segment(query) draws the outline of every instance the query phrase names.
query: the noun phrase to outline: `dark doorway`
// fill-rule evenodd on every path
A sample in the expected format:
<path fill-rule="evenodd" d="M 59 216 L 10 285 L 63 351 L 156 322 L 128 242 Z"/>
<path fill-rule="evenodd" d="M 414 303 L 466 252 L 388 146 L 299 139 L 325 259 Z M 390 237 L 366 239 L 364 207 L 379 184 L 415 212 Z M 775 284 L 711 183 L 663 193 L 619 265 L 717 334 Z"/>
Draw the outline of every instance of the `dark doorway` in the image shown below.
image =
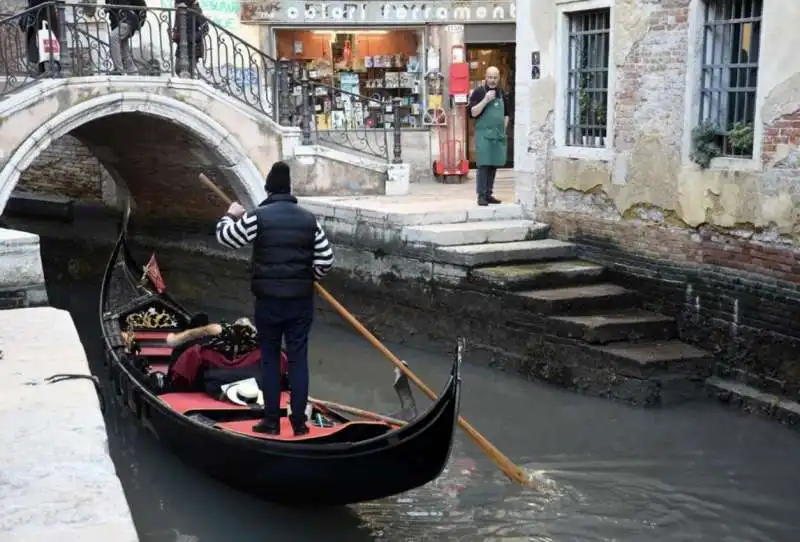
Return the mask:
<path fill-rule="evenodd" d="M 509 96 L 511 103 L 514 104 L 515 60 L 516 43 L 482 43 L 480 44 L 467 44 L 467 61 L 470 67 L 470 77 L 471 87 L 474 88 L 482 84 L 485 70 L 491 66 L 497 67 L 500 73 L 500 85 Z M 471 168 L 475 168 L 474 141 L 474 121 L 470 117 L 467 128 L 467 156 Z M 505 168 L 513 168 L 514 146 L 514 107 L 512 107 L 508 133 L 508 156 Z"/>

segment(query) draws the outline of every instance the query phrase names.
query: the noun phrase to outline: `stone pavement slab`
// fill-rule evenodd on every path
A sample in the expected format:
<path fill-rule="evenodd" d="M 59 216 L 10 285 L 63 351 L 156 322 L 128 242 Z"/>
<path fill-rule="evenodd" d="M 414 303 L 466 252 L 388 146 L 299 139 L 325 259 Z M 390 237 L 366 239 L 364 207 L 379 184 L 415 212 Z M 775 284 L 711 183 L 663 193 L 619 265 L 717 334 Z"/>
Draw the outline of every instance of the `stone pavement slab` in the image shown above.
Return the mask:
<path fill-rule="evenodd" d="M 94 384 L 85 378 L 47 384 L 44 379 L 58 373 L 90 374 L 85 353 L 69 313 L 48 307 L 0 310 L 0 426 L 3 436 L 3 445 L 0 449 L 0 542 L 75 542 L 82 541 L 136 542 L 138 538 L 122 486 L 108 453 L 107 435 Z"/>

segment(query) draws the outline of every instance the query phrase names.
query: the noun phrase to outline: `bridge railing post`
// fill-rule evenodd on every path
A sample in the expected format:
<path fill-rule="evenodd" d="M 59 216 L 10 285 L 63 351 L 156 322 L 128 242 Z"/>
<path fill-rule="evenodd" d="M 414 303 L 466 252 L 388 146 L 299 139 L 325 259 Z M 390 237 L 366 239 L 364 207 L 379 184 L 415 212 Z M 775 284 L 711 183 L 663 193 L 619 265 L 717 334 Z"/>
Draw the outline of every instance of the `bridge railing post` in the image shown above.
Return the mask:
<path fill-rule="evenodd" d="M 61 76 L 67 76 L 72 75 L 72 60 L 71 55 L 72 51 L 68 42 L 67 35 L 66 0 L 56 0 L 56 9 L 58 21 L 58 30 L 59 52 L 60 59 L 59 61 L 60 69 L 59 71 Z"/>
<path fill-rule="evenodd" d="M 282 127 L 291 125 L 291 104 L 289 88 L 289 75 L 290 61 L 284 57 L 279 60 L 278 86 L 279 90 L 279 123 Z"/>
<path fill-rule="evenodd" d="M 304 67 L 301 81 L 302 99 L 301 119 L 302 141 L 302 145 L 310 145 L 312 141 L 311 138 L 311 125 L 313 112 L 312 109 L 310 95 L 310 84 L 307 70 Z"/>
<path fill-rule="evenodd" d="M 190 77 L 190 72 L 188 38 L 187 15 L 187 7 L 185 3 L 181 2 L 177 5 L 177 22 L 179 34 L 178 54 L 176 60 L 176 71 L 180 77 L 186 78 Z"/>

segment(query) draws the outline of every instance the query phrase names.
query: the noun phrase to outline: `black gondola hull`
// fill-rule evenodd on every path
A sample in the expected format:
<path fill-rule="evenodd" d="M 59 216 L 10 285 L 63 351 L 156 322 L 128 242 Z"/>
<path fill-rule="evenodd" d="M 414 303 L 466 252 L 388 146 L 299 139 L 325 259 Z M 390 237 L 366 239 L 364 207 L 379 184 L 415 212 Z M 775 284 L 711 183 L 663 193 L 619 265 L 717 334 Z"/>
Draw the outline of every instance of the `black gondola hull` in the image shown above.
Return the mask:
<path fill-rule="evenodd" d="M 125 219 L 121 234 L 108 265 L 101 290 L 100 309 L 104 340 L 111 373 L 125 405 L 133 411 L 147 429 L 167 448 L 188 464 L 230 486 L 267 500 L 297 506 L 341 505 L 377 499 L 405 492 L 434 480 L 444 468 L 450 454 L 458 413 L 460 394 L 460 358 L 455 358 L 450 379 L 442 394 L 426 413 L 402 427 L 379 435 L 359 434 L 359 425 L 353 423 L 351 437 L 323 443 L 308 443 L 257 438 L 220 429 L 212 423 L 176 412 L 161 400 L 151 386 L 144 371 L 120 341 L 119 317 L 122 312 L 149 303 L 158 303 L 168 307 L 186 321 L 190 316 L 171 296 L 157 294 L 137 279 L 141 269 L 134 260 L 126 242 Z"/>

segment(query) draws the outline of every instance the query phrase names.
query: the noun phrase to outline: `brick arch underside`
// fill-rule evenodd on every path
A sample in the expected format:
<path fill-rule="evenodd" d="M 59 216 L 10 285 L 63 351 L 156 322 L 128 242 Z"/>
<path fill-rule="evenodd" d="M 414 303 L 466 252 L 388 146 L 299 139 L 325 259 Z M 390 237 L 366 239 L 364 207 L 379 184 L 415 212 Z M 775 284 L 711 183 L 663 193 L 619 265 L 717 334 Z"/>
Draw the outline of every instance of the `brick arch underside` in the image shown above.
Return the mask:
<path fill-rule="evenodd" d="M 108 201 L 108 195 L 129 192 L 136 204 L 136 217 L 164 220 L 189 225 L 216 218 L 226 209 L 225 204 L 198 181 L 198 173 L 205 173 L 234 199 L 238 195 L 220 167 L 220 156 L 196 135 L 178 124 L 142 113 L 120 113 L 90 121 L 55 141 L 37 157 L 33 164 L 21 174 L 17 187 L 21 190 L 59 195 L 84 201 Z"/>

